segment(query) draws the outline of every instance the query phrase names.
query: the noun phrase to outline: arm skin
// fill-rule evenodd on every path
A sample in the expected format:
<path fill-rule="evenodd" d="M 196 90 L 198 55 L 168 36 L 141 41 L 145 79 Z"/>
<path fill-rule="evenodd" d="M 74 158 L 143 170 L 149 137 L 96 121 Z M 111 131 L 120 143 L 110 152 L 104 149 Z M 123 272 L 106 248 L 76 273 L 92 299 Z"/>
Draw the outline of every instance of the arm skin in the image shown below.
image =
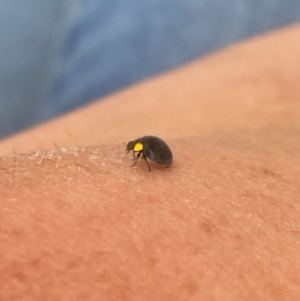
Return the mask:
<path fill-rule="evenodd" d="M 0 300 L 223 300 L 297 300 L 300 295 L 300 99 L 300 26 L 294 26 L 229 48 L 177 70 L 130 88 L 64 117 L 18 135 L 2 142 L 0 149 L 3 156 L 0 160 Z M 150 174 L 144 161 L 131 168 L 131 156 L 125 156 L 123 143 L 146 134 L 154 134 L 163 138 L 171 146 L 175 161 L 169 170 L 153 164 Z"/>

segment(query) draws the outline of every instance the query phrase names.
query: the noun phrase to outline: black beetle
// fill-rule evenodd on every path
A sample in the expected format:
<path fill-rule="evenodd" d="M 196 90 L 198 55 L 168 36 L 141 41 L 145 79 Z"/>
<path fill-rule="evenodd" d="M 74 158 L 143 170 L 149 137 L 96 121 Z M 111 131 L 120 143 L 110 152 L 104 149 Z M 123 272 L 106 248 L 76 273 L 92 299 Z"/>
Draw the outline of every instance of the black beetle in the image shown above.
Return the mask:
<path fill-rule="evenodd" d="M 148 166 L 150 173 L 150 167 L 147 158 L 154 161 L 159 164 L 163 165 L 168 168 L 173 162 L 173 156 L 170 147 L 161 139 L 157 137 L 153 136 L 145 136 L 132 141 L 128 142 L 126 149 L 127 155 L 132 149 L 133 153 L 133 160 L 135 161 L 132 166 L 136 165 L 137 161 L 140 157 L 145 160 Z M 137 153 L 137 156 L 134 154 Z"/>

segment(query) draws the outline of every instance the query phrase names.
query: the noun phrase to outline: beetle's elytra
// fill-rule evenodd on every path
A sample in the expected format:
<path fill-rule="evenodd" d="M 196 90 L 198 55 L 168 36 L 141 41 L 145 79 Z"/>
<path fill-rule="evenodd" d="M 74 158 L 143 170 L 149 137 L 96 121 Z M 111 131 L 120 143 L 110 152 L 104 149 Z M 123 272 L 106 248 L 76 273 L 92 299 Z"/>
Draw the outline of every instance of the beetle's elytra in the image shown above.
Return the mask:
<path fill-rule="evenodd" d="M 147 158 L 157 163 L 168 167 L 172 164 L 173 160 L 173 156 L 170 147 L 161 139 L 157 137 L 153 136 L 145 136 L 132 141 L 128 142 L 126 149 L 127 155 L 132 149 L 133 153 L 133 160 L 135 161 L 132 166 L 136 165 L 137 161 L 140 157 L 145 160 L 148 166 L 149 172 L 151 171 Z"/>

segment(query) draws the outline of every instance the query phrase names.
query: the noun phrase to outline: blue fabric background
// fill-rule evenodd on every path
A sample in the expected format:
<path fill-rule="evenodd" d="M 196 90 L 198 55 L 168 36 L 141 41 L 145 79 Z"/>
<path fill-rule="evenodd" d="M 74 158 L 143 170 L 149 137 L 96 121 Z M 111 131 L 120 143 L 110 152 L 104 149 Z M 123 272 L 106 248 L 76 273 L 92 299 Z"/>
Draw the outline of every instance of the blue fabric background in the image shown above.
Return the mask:
<path fill-rule="evenodd" d="M 113 1 L 91 0 L 24 0 L 0 1 L 0 136 L 4 136 L 82 105 L 90 101 L 150 76 L 177 66 L 228 44 L 268 30 L 300 20 L 300 0 L 214 0 L 117 0 Z"/>

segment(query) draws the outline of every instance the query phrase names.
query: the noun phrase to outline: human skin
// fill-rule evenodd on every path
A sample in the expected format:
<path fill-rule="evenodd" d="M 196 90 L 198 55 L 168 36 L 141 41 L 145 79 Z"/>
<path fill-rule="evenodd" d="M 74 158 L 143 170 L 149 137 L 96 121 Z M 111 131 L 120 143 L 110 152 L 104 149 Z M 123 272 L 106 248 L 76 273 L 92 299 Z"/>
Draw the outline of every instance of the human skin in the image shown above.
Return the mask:
<path fill-rule="evenodd" d="M 239 300 L 298 300 L 300 295 L 300 103 L 299 99 L 300 91 L 300 26 L 295 26 L 253 40 L 236 45 L 174 71 L 125 90 L 71 114 L 8 139 L 0 144 L 1 157 L 0 192 L 0 300 Z M 134 168 L 130 156 L 124 156 L 125 142 L 147 134 L 153 134 L 161 137 L 171 146 L 174 156 L 174 164 L 168 169 L 151 163 L 151 173 L 141 159 Z"/>

